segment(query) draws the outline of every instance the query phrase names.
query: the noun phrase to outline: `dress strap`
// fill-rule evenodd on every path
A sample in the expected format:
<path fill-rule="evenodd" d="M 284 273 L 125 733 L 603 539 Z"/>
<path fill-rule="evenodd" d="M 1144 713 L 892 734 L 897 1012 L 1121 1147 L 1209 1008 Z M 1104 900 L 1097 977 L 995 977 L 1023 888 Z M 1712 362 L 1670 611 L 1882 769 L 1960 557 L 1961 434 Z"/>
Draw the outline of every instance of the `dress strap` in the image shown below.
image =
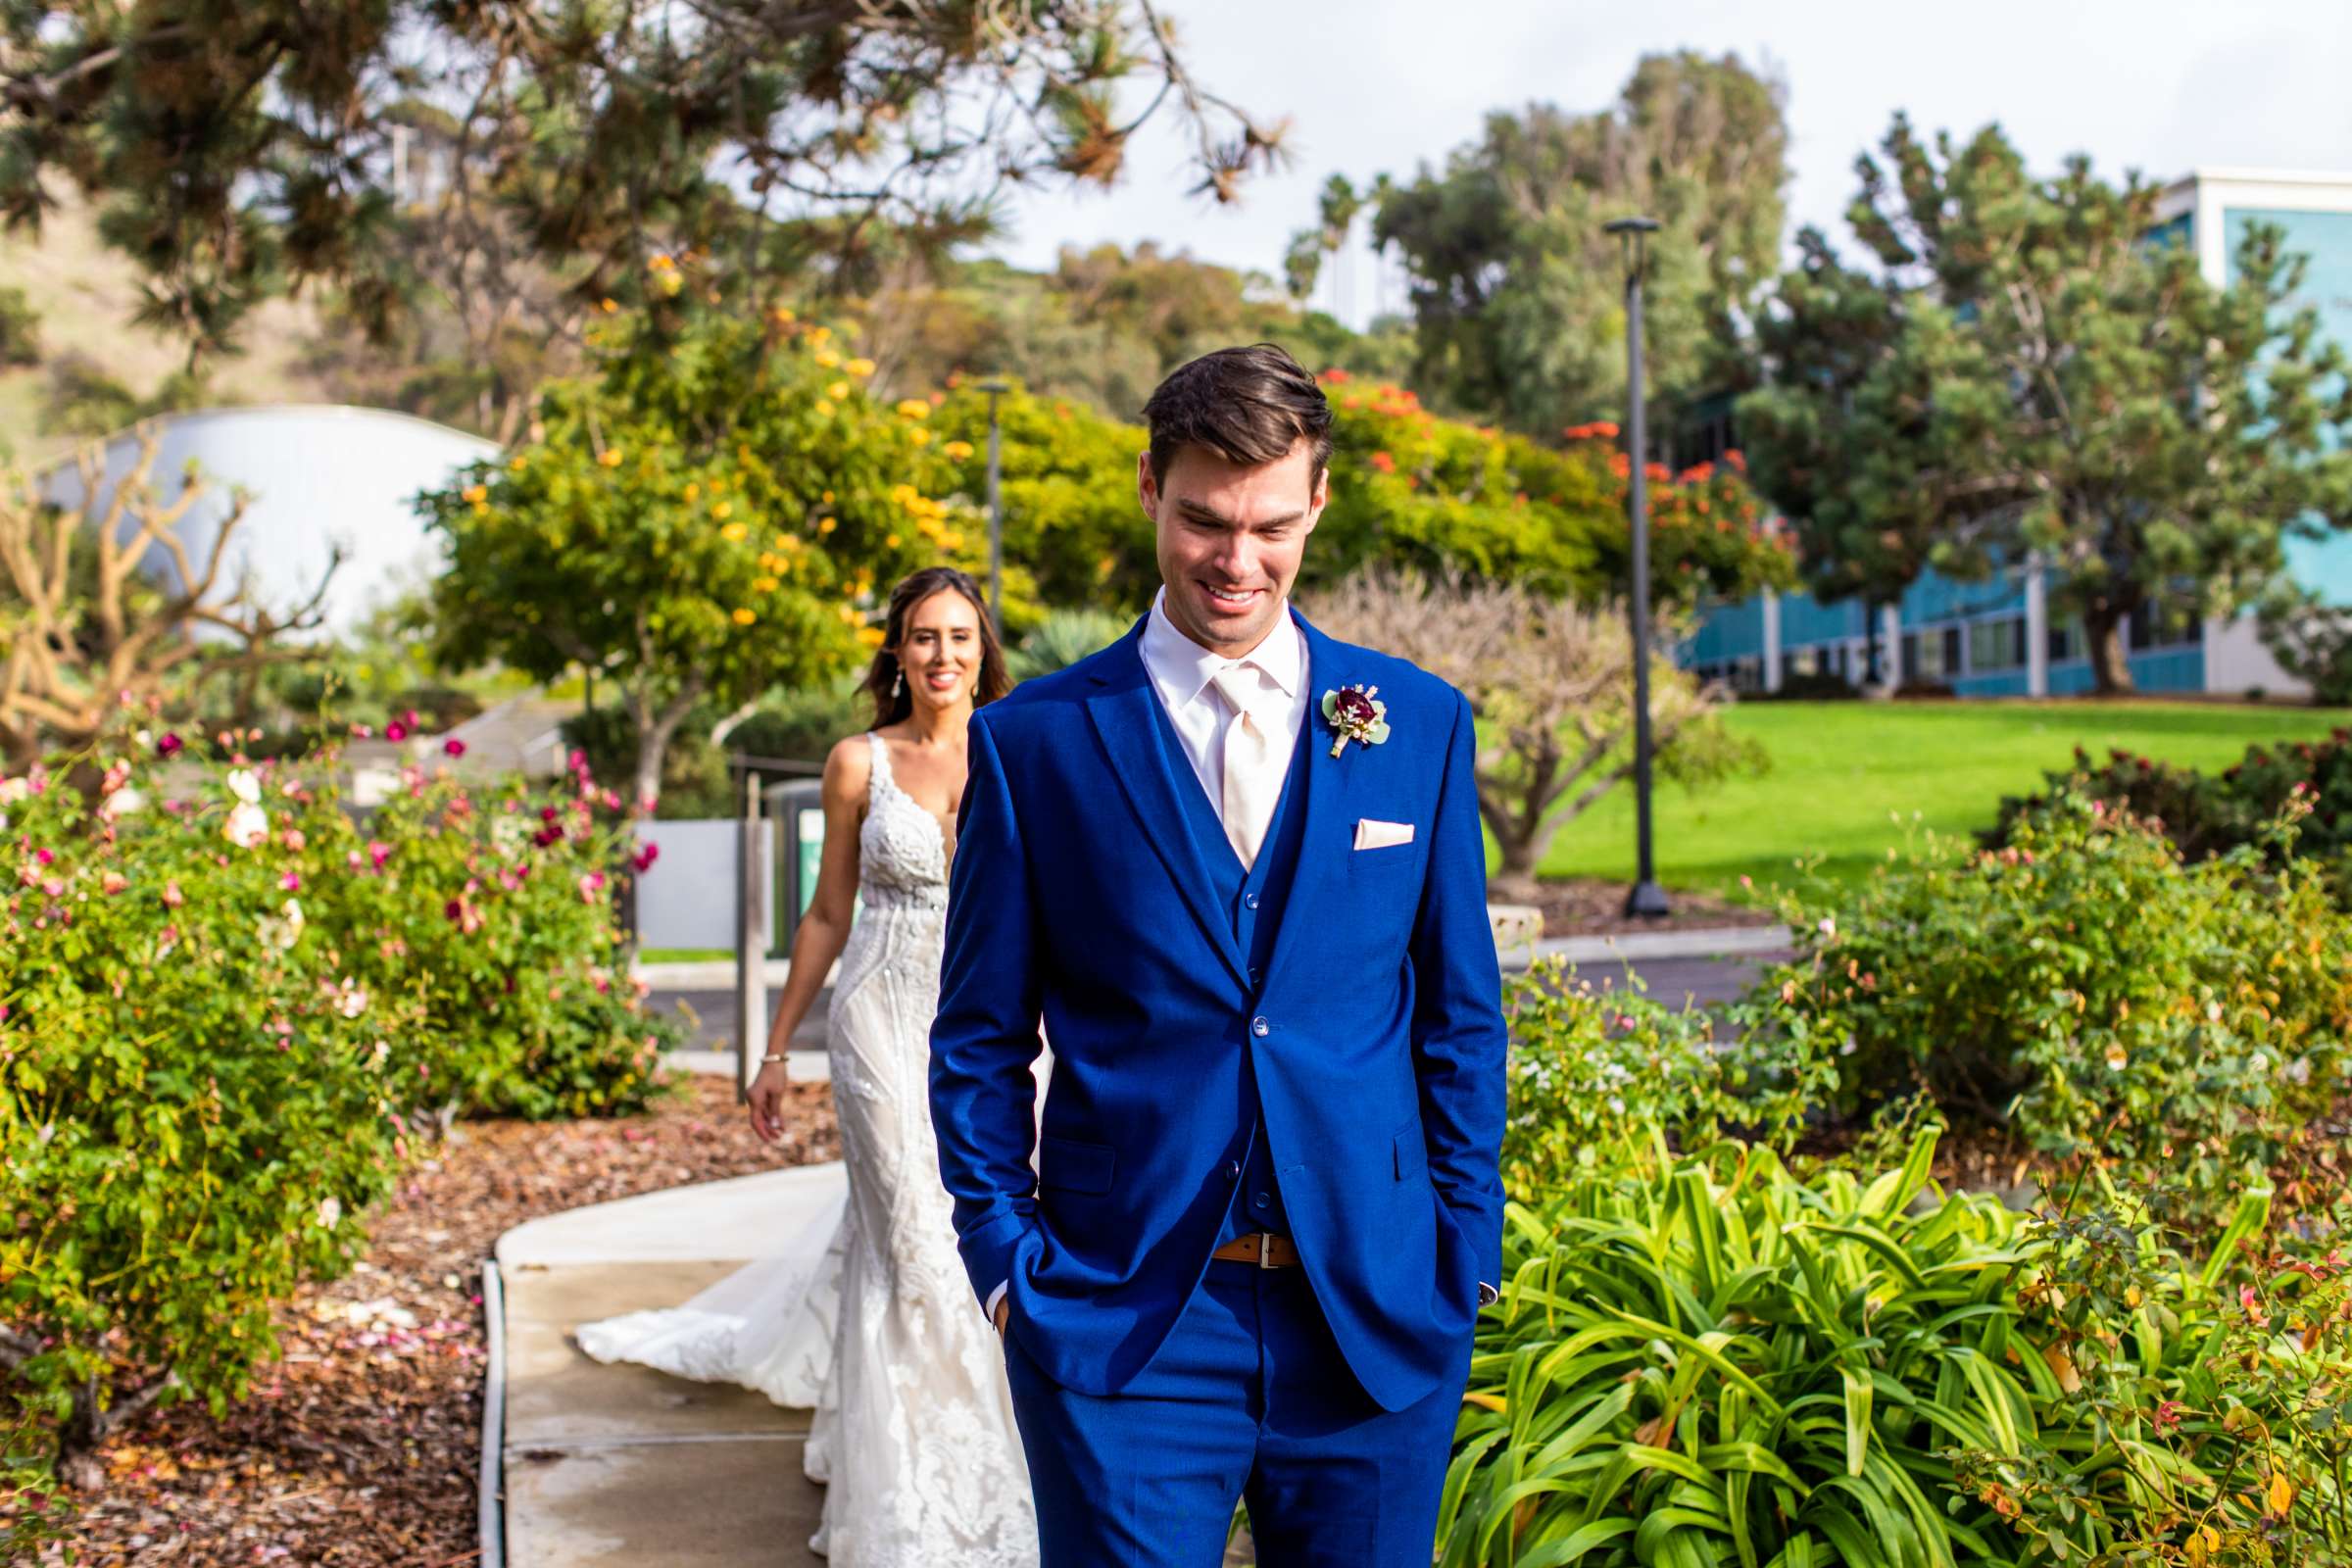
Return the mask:
<path fill-rule="evenodd" d="M 895 778 L 893 774 L 888 742 L 874 730 L 866 733 L 871 753 L 871 763 L 869 773 L 869 798 L 878 790 L 895 790 Z"/>

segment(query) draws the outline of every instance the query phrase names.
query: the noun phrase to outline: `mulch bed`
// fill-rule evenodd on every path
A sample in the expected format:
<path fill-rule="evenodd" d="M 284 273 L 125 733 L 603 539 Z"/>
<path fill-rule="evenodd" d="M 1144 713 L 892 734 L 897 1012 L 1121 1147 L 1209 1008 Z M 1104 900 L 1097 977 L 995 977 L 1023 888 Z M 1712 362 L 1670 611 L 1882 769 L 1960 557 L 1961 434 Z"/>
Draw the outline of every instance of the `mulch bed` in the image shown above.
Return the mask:
<path fill-rule="evenodd" d="M 104 1494 L 83 1497 L 73 1540 L 78 1564 L 267 1564 L 457 1568 L 477 1558 L 477 1471 L 486 1343 L 479 1291 L 480 1266 L 502 1232 L 531 1217 L 650 1191 L 838 1157 L 838 1139 L 827 1088 L 797 1084 L 787 1103 L 786 1145 L 773 1151 L 755 1139 L 726 1080 L 698 1076 L 653 1113 L 625 1119 L 538 1124 L 505 1121 L 464 1123 L 424 1159 L 372 1221 L 370 1250 L 345 1279 L 306 1288 L 276 1311 L 283 1358 L 258 1371 L 252 1396 L 215 1419 L 199 1404 L 150 1414 L 102 1451 L 111 1480 Z"/>
<path fill-rule="evenodd" d="M 1670 892 L 1670 914 L 1658 919 L 1629 919 L 1622 913 L 1628 884 L 1591 879 L 1546 880 L 1539 881 L 1533 903 L 1544 911 L 1545 937 L 1596 936 L 1647 931 L 1759 927 L 1778 923 L 1774 910 L 1737 905 L 1710 894 L 1691 891 Z"/>

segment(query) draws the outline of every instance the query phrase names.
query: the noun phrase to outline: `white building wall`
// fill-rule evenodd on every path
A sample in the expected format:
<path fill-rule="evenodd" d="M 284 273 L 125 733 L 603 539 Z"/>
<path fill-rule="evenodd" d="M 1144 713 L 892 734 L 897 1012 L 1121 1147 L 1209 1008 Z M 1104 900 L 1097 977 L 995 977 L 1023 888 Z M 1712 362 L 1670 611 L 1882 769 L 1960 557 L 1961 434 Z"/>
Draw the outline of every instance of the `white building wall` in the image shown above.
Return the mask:
<path fill-rule="evenodd" d="M 2250 612 L 2228 617 L 2209 617 L 2204 628 L 2204 691 L 2215 695 L 2237 696 L 2258 688 L 2267 696 L 2309 697 L 2309 683 L 2283 670 L 2259 639 L 2256 617 Z"/>
<path fill-rule="evenodd" d="M 442 486 L 465 466 L 496 456 L 496 444 L 403 413 L 350 407 L 292 406 L 213 410 L 156 420 L 158 454 L 148 477 L 158 500 L 167 504 L 180 494 L 181 476 L 192 463 L 209 489 L 176 530 L 193 563 L 205 561 L 236 488 L 250 493 L 248 512 L 230 539 L 218 588 L 223 599 L 250 573 L 258 604 L 280 611 L 305 603 L 318 588 L 335 545 L 345 553 L 322 606 L 327 631 L 349 631 L 384 600 L 438 573 L 441 557 L 414 511 L 417 493 Z M 57 505 L 78 509 L 85 505 L 78 466 L 71 459 L 42 476 L 43 493 Z M 136 458 L 138 443 L 127 431 L 107 439 L 101 507 Z M 169 583 L 178 580 L 170 555 L 152 551 L 145 566 Z"/>

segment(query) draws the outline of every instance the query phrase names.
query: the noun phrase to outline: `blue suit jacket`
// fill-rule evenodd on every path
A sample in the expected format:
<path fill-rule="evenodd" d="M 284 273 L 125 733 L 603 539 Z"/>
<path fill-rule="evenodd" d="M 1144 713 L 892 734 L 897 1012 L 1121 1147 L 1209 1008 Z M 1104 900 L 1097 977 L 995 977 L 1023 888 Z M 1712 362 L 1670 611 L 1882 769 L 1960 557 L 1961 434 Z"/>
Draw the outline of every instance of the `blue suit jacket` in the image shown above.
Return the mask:
<path fill-rule="evenodd" d="M 930 1096 L 942 1168 L 976 1295 L 1009 1281 L 1012 1334 L 1055 1382 L 1083 1394 L 1115 1394 L 1149 1362 L 1202 1276 L 1235 1189 L 1250 1070 L 1290 1227 L 1325 1319 L 1365 1391 L 1391 1410 L 1420 1399 L 1454 1366 L 1477 1312 L 1477 1281 L 1499 1273 L 1505 1042 L 1474 783 L 1472 715 L 1458 692 L 1404 662 L 1328 639 L 1299 617 L 1310 654 L 1305 819 L 1289 900 L 1261 985 L 1251 986 L 1230 911 L 1215 908 L 1176 791 L 1200 787 L 1171 768 L 1136 632 L 1078 665 L 1030 682 L 974 714 L 948 917 L 940 1008 L 931 1035 Z M 1333 759 L 1320 694 L 1352 683 L 1376 687 L 1393 732 L 1383 746 L 1350 745 Z M 1041 1014 L 1055 1056 L 1033 1172 L 1033 1068 Z M 1411 823 L 1411 845 L 1355 851 L 1357 821 Z"/>

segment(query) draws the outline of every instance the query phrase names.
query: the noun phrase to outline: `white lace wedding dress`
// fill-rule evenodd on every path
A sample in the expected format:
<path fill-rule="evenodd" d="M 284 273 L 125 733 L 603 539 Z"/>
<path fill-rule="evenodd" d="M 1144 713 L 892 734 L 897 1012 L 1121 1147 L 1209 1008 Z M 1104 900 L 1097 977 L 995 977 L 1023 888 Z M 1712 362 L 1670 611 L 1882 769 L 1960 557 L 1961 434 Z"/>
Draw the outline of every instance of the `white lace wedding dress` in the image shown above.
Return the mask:
<path fill-rule="evenodd" d="M 996 1334 L 973 1299 L 954 1240 L 950 1200 L 940 1181 L 927 1099 L 928 1031 L 937 1007 L 949 847 L 937 818 L 894 784 L 887 741 L 872 735 L 868 806 L 860 833 L 860 909 L 843 954 L 830 1013 L 829 1061 L 847 1177 L 847 1207 L 818 1215 L 801 1235 L 781 1238 L 778 1254 L 750 1265 L 679 1307 L 641 1312 L 581 1327 L 577 1342 L 594 1358 L 645 1364 L 694 1380 L 745 1384 L 783 1404 L 816 1411 L 804 1461 L 808 1476 L 828 1486 L 820 1530 L 809 1544 L 838 1568 L 1033 1568 L 1040 1556 L 1031 1496 Z"/>

